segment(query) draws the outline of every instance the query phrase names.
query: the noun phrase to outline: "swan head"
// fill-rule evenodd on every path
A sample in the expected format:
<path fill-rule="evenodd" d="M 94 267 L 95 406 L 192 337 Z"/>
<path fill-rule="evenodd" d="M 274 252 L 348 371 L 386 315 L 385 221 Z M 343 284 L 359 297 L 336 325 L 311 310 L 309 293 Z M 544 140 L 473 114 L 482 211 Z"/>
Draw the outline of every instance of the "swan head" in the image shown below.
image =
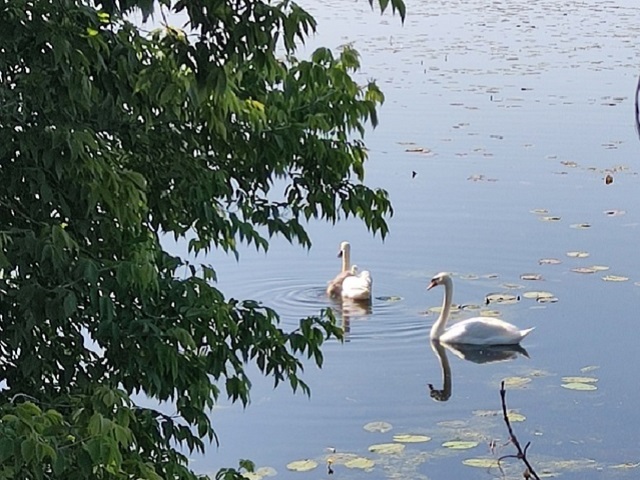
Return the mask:
<path fill-rule="evenodd" d="M 340 257 L 342 257 L 350 251 L 350 243 L 346 241 L 342 241 L 340 245 L 339 251 L 337 256 Z"/>
<path fill-rule="evenodd" d="M 445 272 L 440 272 L 432 278 L 428 286 L 427 285 L 427 290 L 429 290 L 437 286 L 447 284 L 451 284 L 451 278 L 449 273 Z"/>

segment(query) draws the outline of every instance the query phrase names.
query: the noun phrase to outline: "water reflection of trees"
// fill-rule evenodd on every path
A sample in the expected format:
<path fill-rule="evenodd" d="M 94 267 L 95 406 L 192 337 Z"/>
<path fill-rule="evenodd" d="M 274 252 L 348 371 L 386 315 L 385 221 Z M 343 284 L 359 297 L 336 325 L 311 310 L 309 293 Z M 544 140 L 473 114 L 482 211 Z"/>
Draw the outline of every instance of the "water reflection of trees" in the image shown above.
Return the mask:
<path fill-rule="evenodd" d="M 451 370 L 447 354 L 447 349 L 458 357 L 464 360 L 479 364 L 492 363 L 512 360 L 521 355 L 529 357 L 526 349 L 519 345 L 491 346 L 467 345 L 460 344 L 456 345 L 445 344 L 438 341 L 431 341 L 431 347 L 437 358 L 440 364 L 442 375 L 442 389 L 437 389 L 429 383 L 430 397 L 437 401 L 446 401 L 450 398 L 452 391 L 452 380 Z"/>

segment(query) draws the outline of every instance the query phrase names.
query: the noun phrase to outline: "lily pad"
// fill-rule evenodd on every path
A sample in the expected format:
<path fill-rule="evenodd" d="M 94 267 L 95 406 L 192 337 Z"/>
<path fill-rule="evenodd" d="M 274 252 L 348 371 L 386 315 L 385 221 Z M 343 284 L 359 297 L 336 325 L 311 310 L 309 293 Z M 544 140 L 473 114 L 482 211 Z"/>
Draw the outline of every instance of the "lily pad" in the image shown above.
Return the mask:
<path fill-rule="evenodd" d="M 542 216 L 538 219 L 542 221 L 552 222 L 556 222 L 561 220 L 561 217 L 557 216 Z"/>
<path fill-rule="evenodd" d="M 544 258 L 542 259 L 541 259 L 537 262 L 541 265 L 556 265 L 562 263 L 559 259 L 553 258 Z"/>
<path fill-rule="evenodd" d="M 373 453 L 386 454 L 397 454 L 401 452 L 405 449 L 405 445 L 400 443 L 385 443 L 383 444 L 376 444 L 369 446 L 368 450 Z"/>
<path fill-rule="evenodd" d="M 531 378 L 523 377 L 508 377 L 504 379 L 503 380 L 505 387 L 510 388 L 520 388 L 526 385 L 531 382 Z"/>
<path fill-rule="evenodd" d="M 538 300 L 542 298 L 551 298 L 555 297 L 552 293 L 545 291 L 528 291 L 524 293 L 523 292 L 523 297 L 530 299 Z"/>
<path fill-rule="evenodd" d="M 520 274 L 520 279 L 525 280 L 536 281 L 541 280 L 543 279 L 542 275 L 535 273 L 526 273 L 521 275 Z"/>
<path fill-rule="evenodd" d="M 597 387 L 595 385 L 587 383 L 575 382 L 570 382 L 572 383 L 567 383 L 560 385 L 564 388 L 572 390 L 585 391 L 590 391 L 597 390 Z"/>
<path fill-rule="evenodd" d="M 371 422 L 366 424 L 363 428 L 367 431 L 375 433 L 386 433 L 392 429 L 392 425 L 386 422 L 380 421 L 376 422 Z"/>
<path fill-rule="evenodd" d="M 587 252 L 583 251 L 570 251 L 565 254 L 569 257 L 576 258 L 586 258 L 590 256 L 591 255 Z"/>
<path fill-rule="evenodd" d="M 629 280 L 629 277 L 616 275 L 607 275 L 601 278 L 605 281 L 612 282 L 624 282 Z"/>
<path fill-rule="evenodd" d="M 464 441 L 456 440 L 454 441 L 448 441 L 443 443 L 442 446 L 446 448 L 457 450 L 471 449 L 479 445 L 479 443 L 474 441 Z"/>
<path fill-rule="evenodd" d="M 300 460 L 291 462 L 286 465 L 287 469 L 294 471 L 303 472 L 312 470 L 317 468 L 318 464 L 315 460 L 307 459 L 305 460 Z"/>
<path fill-rule="evenodd" d="M 375 463 L 374 461 L 365 457 L 358 457 L 350 460 L 344 463 L 345 467 L 349 468 L 356 469 L 368 470 L 374 467 Z"/>
<path fill-rule="evenodd" d="M 478 313 L 480 313 L 480 316 L 489 317 L 498 317 L 502 314 L 499 311 L 495 310 L 482 310 Z"/>
<path fill-rule="evenodd" d="M 592 274 L 596 272 L 596 270 L 591 267 L 575 267 L 577 268 L 572 268 L 571 271 L 582 274 Z"/>
<path fill-rule="evenodd" d="M 400 434 L 398 435 L 394 435 L 393 439 L 395 442 L 408 443 L 416 443 L 427 442 L 431 440 L 431 437 L 425 435 L 405 434 Z"/>
<path fill-rule="evenodd" d="M 580 368 L 580 372 L 585 373 L 586 373 L 599 369 L 600 367 L 596 365 L 590 365 L 588 366 L 587 366 Z"/>
<path fill-rule="evenodd" d="M 508 411 L 507 416 L 510 422 L 523 422 L 526 420 L 526 416 L 522 414 L 515 412 L 509 412 Z"/>
<path fill-rule="evenodd" d="M 506 293 L 490 293 L 485 298 L 485 302 L 487 305 L 492 303 L 501 304 L 512 304 L 518 302 L 518 298 L 514 295 Z"/>
<path fill-rule="evenodd" d="M 574 224 L 570 225 L 570 228 L 579 229 L 587 229 L 591 227 L 591 224 L 587 223 L 576 223 L 578 224 Z"/>
<path fill-rule="evenodd" d="M 403 297 L 397 296 L 380 296 L 378 297 L 374 297 L 378 300 L 390 303 L 393 303 L 398 302 L 403 300 Z"/>
<path fill-rule="evenodd" d="M 562 381 L 566 383 L 594 383 L 598 382 L 598 378 L 593 377 L 579 376 L 568 376 L 566 377 L 562 377 Z"/>
<path fill-rule="evenodd" d="M 246 472 L 241 475 L 249 480 L 260 480 L 265 477 L 269 477 L 276 476 L 277 472 L 274 468 L 270 467 L 261 467 L 252 472 Z"/>
<path fill-rule="evenodd" d="M 467 466 L 479 468 L 487 468 L 485 469 L 493 468 L 497 468 L 499 465 L 496 459 L 492 458 L 469 458 L 471 459 L 466 459 L 461 462 Z"/>
<path fill-rule="evenodd" d="M 547 214 L 550 212 L 546 209 L 542 208 L 538 208 L 530 210 L 530 214 L 531 213 L 538 215 L 542 215 Z"/>

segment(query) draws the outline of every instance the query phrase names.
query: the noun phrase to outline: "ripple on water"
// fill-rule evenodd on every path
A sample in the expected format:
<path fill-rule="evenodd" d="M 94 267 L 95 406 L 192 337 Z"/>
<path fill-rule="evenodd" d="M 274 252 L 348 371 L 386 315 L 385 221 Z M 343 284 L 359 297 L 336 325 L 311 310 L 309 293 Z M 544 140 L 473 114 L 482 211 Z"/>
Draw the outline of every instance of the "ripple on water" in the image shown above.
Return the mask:
<path fill-rule="evenodd" d="M 361 340 L 388 339 L 404 341 L 415 338 L 422 341 L 426 338 L 427 326 L 424 317 L 418 313 L 417 309 L 408 306 L 404 298 L 396 296 L 375 295 L 370 302 L 358 302 L 351 300 L 333 299 L 327 296 L 324 285 L 306 283 L 298 277 L 277 277 L 265 281 L 257 278 L 243 283 L 242 292 L 238 292 L 241 297 L 254 299 L 275 310 L 280 315 L 282 327 L 287 330 L 296 328 L 300 319 L 317 315 L 323 310 L 329 308 L 333 310 L 337 320 L 345 329 L 347 341 Z"/>

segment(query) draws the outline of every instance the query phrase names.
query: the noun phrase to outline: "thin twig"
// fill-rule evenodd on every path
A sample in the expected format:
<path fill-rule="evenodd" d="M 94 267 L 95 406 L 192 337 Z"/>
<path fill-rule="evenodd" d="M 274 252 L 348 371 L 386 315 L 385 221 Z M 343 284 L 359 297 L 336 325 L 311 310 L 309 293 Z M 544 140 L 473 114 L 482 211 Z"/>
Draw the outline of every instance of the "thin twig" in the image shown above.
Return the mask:
<path fill-rule="evenodd" d="M 540 480 L 540 479 L 529 462 L 526 456 L 527 449 L 530 445 L 530 441 L 526 444 L 524 450 L 521 448 L 520 444 L 513 431 L 508 416 L 506 402 L 506 392 L 503 381 L 501 384 L 501 388 L 500 392 L 502 404 L 503 417 L 509 433 L 511 443 L 514 445 L 517 450 L 517 456 L 509 455 L 500 458 L 509 458 L 515 457 L 521 459 L 528 469 L 525 473 L 525 479 L 531 477 L 536 480 Z M 527 473 L 528 471 L 529 477 L 527 477 Z"/>

